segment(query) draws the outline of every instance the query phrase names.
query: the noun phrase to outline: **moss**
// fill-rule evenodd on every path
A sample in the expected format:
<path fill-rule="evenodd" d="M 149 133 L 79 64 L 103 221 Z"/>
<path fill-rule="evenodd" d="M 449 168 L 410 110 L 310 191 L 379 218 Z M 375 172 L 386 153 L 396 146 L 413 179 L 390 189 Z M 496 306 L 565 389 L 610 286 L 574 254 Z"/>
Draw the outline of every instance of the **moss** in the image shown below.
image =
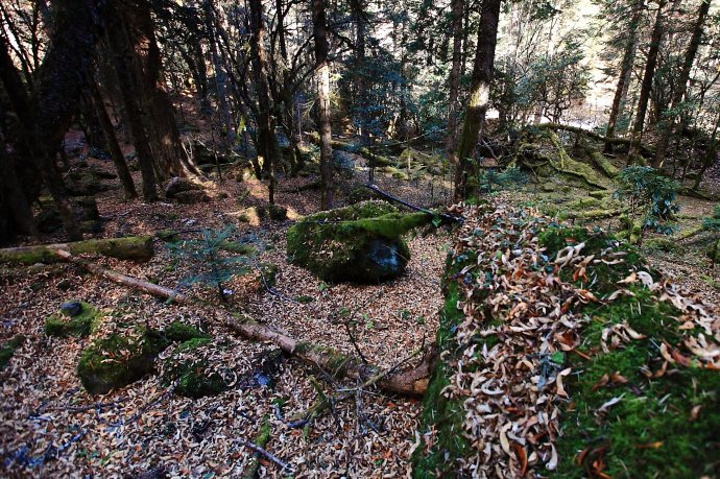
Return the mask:
<path fill-rule="evenodd" d="M 77 373 L 85 389 L 92 394 L 103 394 L 136 381 L 154 370 L 154 358 L 169 345 L 163 334 L 152 329 L 139 328 L 130 336 L 125 336 L 118 334 L 114 334 L 94 342 L 82 352 L 77 368 Z"/>
<path fill-rule="evenodd" d="M 176 342 L 185 342 L 195 339 L 210 338 L 208 334 L 202 332 L 194 326 L 188 325 L 179 321 L 174 321 L 164 329 L 163 333 L 168 340 Z"/>
<path fill-rule="evenodd" d="M 644 241 L 643 248 L 649 251 L 658 251 L 668 253 L 678 252 L 680 249 L 680 245 L 674 240 L 667 238 L 651 238 Z"/>
<path fill-rule="evenodd" d="M 325 281 L 342 281 L 375 282 L 396 276 L 403 271 L 410 254 L 407 245 L 401 238 L 403 234 L 412 229 L 428 223 L 432 218 L 424 213 L 405 215 L 401 214 L 391 205 L 385 202 L 373 201 L 310 216 L 290 228 L 287 235 L 287 251 L 293 262 L 306 268 Z"/>
<path fill-rule="evenodd" d="M 566 205 L 567 208 L 575 210 L 583 210 L 593 208 L 598 208 L 601 206 L 601 202 L 598 198 L 588 197 L 586 198 L 582 198 L 571 202 Z"/>
<path fill-rule="evenodd" d="M 219 394 L 228 389 L 228 384 L 221 375 L 215 372 L 208 373 L 209 362 L 198 354 L 198 349 L 207 347 L 213 343 L 209 337 L 196 337 L 179 345 L 170 357 L 166 360 L 162 382 L 166 386 L 176 382 L 175 393 L 184 397 L 197 398 Z"/>
<path fill-rule="evenodd" d="M 589 361 L 570 355 L 570 366 L 579 373 L 570 377 L 566 385 L 572 393 L 572 402 L 563 413 L 562 434 L 556 444 L 561 460 L 558 470 L 550 477 L 586 478 L 591 463 L 599 459 L 605 464 L 604 474 L 615 478 L 632 477 L 697 477 L 718 472 L 717 455 L 718 441 L 717 426 L 720 422 L 720 372 L 694 368 L 671 368 L 663 377 L 648 379 L 641 370 L 659 370 L 662 362 L 657 359 L 657 345 L 665 341 L 675 345 L 680 339 L 679 322 L 674 319 L 681 313 L 667 303 L 658 303 L 650 291 L 640 287 L 632 289 L 636 297 L 626 297 L 609 306 L 591 308 L 586 311 L 595 318 L 584 333 L 584 346 L 590 350 L 598 347 L 602 328 L 610 324 L 626 321 L 632 328 L 649 337 L 605 354 L 594 354 Z M 627 384 L 614 384 L 598 387 L 601 377 L 618 373 L 628 380 Z M 607 400 L 622 395 L 622 399 L 603 416 L 594 414 Z M 575 460 L 578 452 L 589 450 L 581 467 Z M 700 407 L 696 421 L 690 418 L 693 407 Z"/>
<path fill-rule="evenodd" d="M 450 358 L 445 358 L 434 366 L 423 402 L 423 411 L 420 428 L 421 433 L 433 429 L 437 432 L 436 439 L 430 447 L 423 443 L 416 450 L 412 457 L 413 467 L 413 477 L 419 478 L 438 477 L 445 477 L 452 474 L 455 469 L 454 460 L 468 453 L 470 446 L 468 441 L 462 434 L 465 415 L 462 401 L 448 399 L 441 393 L 449 383 L 450 371 L 446 362 Z M 455 263 L 449 261 L 444 281 L 445 301 L 440 314 L 440 323 L 437 334 L 436 341 L 439 352 L 450 352 L 450 357 L 457 353 L 457 345 L 454 339 L 454 329 L 462 319 L 462 312 L 456 307 L 460 297 L 458 285 L 452 278 L 464 266 L 465 262 Z M 467 262 L 473 261 L 470 257 Z"/>
<path fill-rule="evenodd" d="M 7 365 L 17 349 L 25 342 L 25 336 L 21 335 L 17 335 L 11 339 L 0 347 L 0 370 L 4 369 Z"/>
<path fill-rule="evenodd" d="M 96 331 L 101 321 L 102 317 L 98 310 L 88 303 L 84 302 L 80 302 L 82 309 L 81 313 L 77 316 L 71 318 L 59 313 L 55 313 L 49 316 L 45 321 L 44 330 L 47 336 L 58 337 L 62 338 L 72 336 L 86 337 Z"/>
<path fill-rule="evenodd" d="M 303 304 L 307 304 L 312 302 L 315 301 L 315 298 L 311 296 L 306 295 L 303 295 L 293 298 L 299 303 Z"/>

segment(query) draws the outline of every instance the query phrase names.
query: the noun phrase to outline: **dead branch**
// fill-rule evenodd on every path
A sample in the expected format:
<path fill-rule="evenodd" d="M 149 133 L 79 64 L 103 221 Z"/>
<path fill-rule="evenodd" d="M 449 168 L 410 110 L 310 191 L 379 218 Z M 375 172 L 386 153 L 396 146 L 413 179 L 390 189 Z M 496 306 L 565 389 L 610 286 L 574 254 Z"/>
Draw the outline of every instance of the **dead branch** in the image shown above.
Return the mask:
<path fill-rule="evenodd" d="M 409 203 L 382 190 L 374 184 L 362 185 L 383 197 L 389 200 L 400 204 L 415 211 L 425 213 L 431 216 L 438 216 L 448 223 L 462 223 L 462 217 L 455 216 L 443 213 L 436 213 Z"/>
<path fill-rule="evenodd" d="M 329 371 L 334 377 L 343 378 L 357 379 L 364 381 L 379 374 L 377 368 L 364 364 L 356 359 L 335 351 L 331 349 L 306 342 L 298 341 L 255 321 L 247 315 L 243 315 L 237 319 L 229 321 L 228 326 L 237 333 L 248 339 L 271 342 L 287 353 L 295 356 L 307 364 L 314 365 Z M 429 362 L 425 361 L 411 370 L 394 373 L 386 376 L 381 373 L 373 382 L 381 389 L 386 392 L 412 396 L 422 396 L 427 389 L 429 374 Z"/>
<path fill-rule="evenodd" d="M 74 256 L 69 252 L 63 249 L 59 249 L 53 252 L 59 258 L 65 261 L 79 266 L 91 273 L 102 277 L 116 283 L 121 284 L 170 301 L 178 303 L 186 303 L 189 301 L 186 296 L 174 290 L 113 271 Z"/>

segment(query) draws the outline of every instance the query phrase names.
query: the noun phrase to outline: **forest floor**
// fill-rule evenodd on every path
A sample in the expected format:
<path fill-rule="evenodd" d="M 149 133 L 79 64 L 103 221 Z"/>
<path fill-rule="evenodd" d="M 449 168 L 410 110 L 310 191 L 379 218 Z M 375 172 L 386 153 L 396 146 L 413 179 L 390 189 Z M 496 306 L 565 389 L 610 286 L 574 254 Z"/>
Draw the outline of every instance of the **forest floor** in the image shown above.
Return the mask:
<path fill-rule="evenodd" d="M 384 395 L 371 391 L 336 405 L 333 413 L 319 418 L 307 430 L 288 427 L 287 419 L 310 408 L 321 395 L 313 384 L 319 384 L 326 396 L 357 385 L 336 383 L 320 371 L 291 359 L 273 360 L 272 346 L 249 342 L 237 337 L 224 325 L 233 318 L 229 309 L 192 305 L 171 305 L 88 274 L 72 265 L 1 266 L 0 343 L 22 333 L 27 339 L 0 374 L 0 447 L 2 476 L 73 477 L 91 476 L 136 477 L 239 477 L 257 456 L 241 441 L 255 441 L 264 423 L 270 424 L 270 438 L 264 449 L 290 465 L 295 477 L 409 477 L 409 457 L 420 442 L 416 433 L 421 407 L 419 400 Z M 345 327 L 333 320 L 342 309 L 354 318 L 357 345 L 372 364 L 387 368 L 397 364 L 415 349 L 434 340 L 442 297 L 439 284 L 452 234 L 441 230 L 429 236 L 416 235 L 409 242 L 412 257 L 405 276 L 383 285 L 328 285 L 288 262 L 285 253 L 285 231 L 294 219 L 316 211 L 320 200 L 316 190 L 298 190 L 314 181 L 314 177 L 281 180 L 276 202 L 288 208 L 288 222 L 245 220 L 249 207 L 263 205 L 267 196 L 265 184 L 252 180 L 237 182 L 230 178 L 218 184 L 212 202 L 189 206 L 162 202 L 146 205 L 137 200 L 124 202 L 119 188 L 98 195 L 98 206 L 104 221 L 103 237 L 152 234 L 165 229 L 183 230 L 218 229 L 230 222 L 238 228 L 238 236 L 260 248 L 256 261 L 278 266 L 275 288 L 267 290 L 253 273 L 233 279 L 224 286 L 232 291 L 231 305 L 295 338 L 312 341 L 353 355 L 355 351 Z M 162 327 L 176 320 L 201 327 L 213 335 L 213 346 L 204 353 L 216 364 L 232 369 L 238 378 L 231 389 L 217 396 L 193 400 L 175 396 L 156 374 L 109 394 L 94 397 L 83 389 L 75 372 L 79 354 L 96 336 L 122 329 L 131 323 Z M 720 305 L 720 273 L 709 265 L 700 242 L 669 253 L 647 250 L 651 261 L 675 276 L 678 283 Z M 103 311 L 102 328 L 90 338 L 48 338 L 43 331 L 44 319 L 72 299 L 84 300 Z M 156 254 L 149 263 L 139 264 L 104 258 L 92 259 L 107 268 L 173 288 L 193 272 L 191 266 L 176 260 L 162 241 L 156 241 Z M 428 184 L 400 181 L 378 174 L 377 182 L 382 189 L 423 207 L 449 199 L 449 189 L 434 183 L 430 197 Z M 683 198 L 681 228 L 690 228 L 712 213 L 713 203 Z M 534 205 L 543 202 L 543 192 L 498 193 L 499 200 Z M 259 476 L 284 477 L 288 472 L 266 457 L 259 456 Z M 197 286 L 183 291 L 220 305 L 214 289 Z M 91 167 L 111 171 L 110 161 L 88 159 Z M 173 345 L 157 361 L 162 373 L 163 360 L 173 353 Z M 352 181 L 361 183 L 367 174 L 361 170 Z M 567 190 L 569 198 L 583 193 Z"/>

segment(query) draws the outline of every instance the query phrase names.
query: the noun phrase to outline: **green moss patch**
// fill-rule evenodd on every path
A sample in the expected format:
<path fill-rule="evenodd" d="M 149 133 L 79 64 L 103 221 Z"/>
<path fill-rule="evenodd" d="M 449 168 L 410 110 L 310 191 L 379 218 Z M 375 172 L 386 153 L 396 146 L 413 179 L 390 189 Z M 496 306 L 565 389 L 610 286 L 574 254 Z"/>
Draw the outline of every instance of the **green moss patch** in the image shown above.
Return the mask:
<path fill-rule="evenodd" d="M 115 389 L 123 387 L 140 379 L 154 370 L 154 360 L 158 354 L 168 346 L 168 341 L 162 333 L 152 329 L 139 328 L 128 335 L 114 334 L 94 342 L 82 352 L 77 368 L 77 373 L 85 389 L 92 394 L 103 394 Z"/>
<path fill-rule="evenodd" d="M 7 365 L 17 349 L 25 342 L 25 337 L 22 335 L 17 335 L 4 344 L 0 348 L 0 370 L 4 369 Z"/>
<path fill-rule="evenodd" d="M 100 312 L 90 304 L 85 302 L 80 302 L 82 309 L 79 315 L 71 318 L 61 313 L 55 313 L 51 315 L 45 320 L 44 330 L 47 336 L 64 338 L 70 336 L 86 337 L 96 331 L 102 319 Z"/>
<path fill-rule="evenodd" d="M 376 282 L 392 278 L 402 274 L 410 255 L 407 245 L 402 239 L 402 235 L 413 229 L 429 223 L 432 219 L 429 215 L 422 213 L 404 215 L 387 202 L 371 201 L 344 208 L 309 216 L 289 229 L 287 236 L 287 251 L 293 262 L 306 268 L 325 281 L 341 281 Z"/>
<path fill-rule="evenodd" d="M 184 342 L 201 338 L 210 338 L 208 334 L 201 331 L 194 326 L 188 325 L 180 321 L 174 321 L 164 329 L 163 333 L 168 340 L 175 342 Z"/>
<path fill-rule="evenodd" d="M 195 338 L 180 344 L 170 357 L 165 362 L 162 383 L 166 386 L 176 382 L 175 393 L 183 397 L 198 398 L 206 396 L 214 396 L 228 389 L 228 383 L 218 372 L 208 372 L 209 362 L 203 356 L 203 349 L 212 345 L 212 339 L 205 337 Z"/>

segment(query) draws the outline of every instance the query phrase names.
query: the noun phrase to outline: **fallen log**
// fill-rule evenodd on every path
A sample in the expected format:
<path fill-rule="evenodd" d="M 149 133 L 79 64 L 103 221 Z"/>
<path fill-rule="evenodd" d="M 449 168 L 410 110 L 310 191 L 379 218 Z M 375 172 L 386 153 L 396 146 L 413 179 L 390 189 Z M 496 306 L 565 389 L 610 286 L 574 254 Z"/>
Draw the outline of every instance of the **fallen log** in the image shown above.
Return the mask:
<path fill-rule="evenodd" d="M 229 321 L 227 327 L 249 340 L 270 342 L 309 365 L 317 366 L 329 372 L 336 377 L 354 379 L 365 382 L 382 373 L 378 368 L 365 364 L 355 358 L 338 352 L 333 349 L 294 339 L 265 325 L 259 323 L 246 314 L 238 314 L 236 319 Z M 54 251 L 56 257 L 70 263 L 75 264 L 94 274 L 109 280 L 176 303 L 197 303 L 205 305 L 202 301 L 192 299 L 174 290 L 113 271 L 90 262 L 73 256 L 70 252 L 61 249 Z M 430 361 L 425 359 L 419 366 L 412 369 L 383 376 L 373 383 L 386 392 L 410 396 L 422 396 L 426 391 L 429 379 Z"/>
<path fill-rule="evenodd" d="M 247 315 L 242 316 L 227 323 L 229 328 L 247 339 L 270 342 L 279 347 L 285 352 L 294 356 L 308 364 L 320 367 L 339 379 L 348 378 L 364 382 L 381 373 L 379 369 L 363 363 L 355 358 L 322 346 L 303 341 L 298 341 L 265 325 L 259 323 Z M 374 383 L 384 391 L 407 396 L 423 396 L 428 387 L 430 362 L 426 360 L 416 367 L 407 371 L 396 372 L 382 377 Z"/>
<path fill-rule="evenodd" d="M 154 253 L 153 236 L 135 236 L 133 237 L 88 240 L 68 243 L 28 246 L 0 249 L 0 262 L 13 262 L 31 265 L 38 263 L 49 263 L 62 261 L 55 252 L 61 249 L 75 255 L 86 253 L 93 253 L 125 260 L 132 260 L 140 262 L 145 262 L 151 259 Z"/>
<path fill-rule="evenodd" d="M 583 128 L 555 123 L 545 123 L 534 126 L 539 129 L 559 130 L 586 136 L 593 139 L 606 144 L 620 145 L 629 147 L 637 143 L 643 155 L 650 156 L 654 155 L 653 150 L 648 146 L 629 139 L 612 137 L 611 139 L 607 137 Z"/>
<path fill-rule="evenodd" d="M 73 256 L 73 254 L 65 250 L 59 249 L 54 251 L 54 255 L 58 258 L 62 260 L 79 266 L 91 273 L 102 277 L 109 280 L 147 293 L 160 298 L 167 299 L 172 302 L 181 303 L 188 303 L 188 297 L 174 290 L 145 281 L 140 279 L 125 275 Z"/>

